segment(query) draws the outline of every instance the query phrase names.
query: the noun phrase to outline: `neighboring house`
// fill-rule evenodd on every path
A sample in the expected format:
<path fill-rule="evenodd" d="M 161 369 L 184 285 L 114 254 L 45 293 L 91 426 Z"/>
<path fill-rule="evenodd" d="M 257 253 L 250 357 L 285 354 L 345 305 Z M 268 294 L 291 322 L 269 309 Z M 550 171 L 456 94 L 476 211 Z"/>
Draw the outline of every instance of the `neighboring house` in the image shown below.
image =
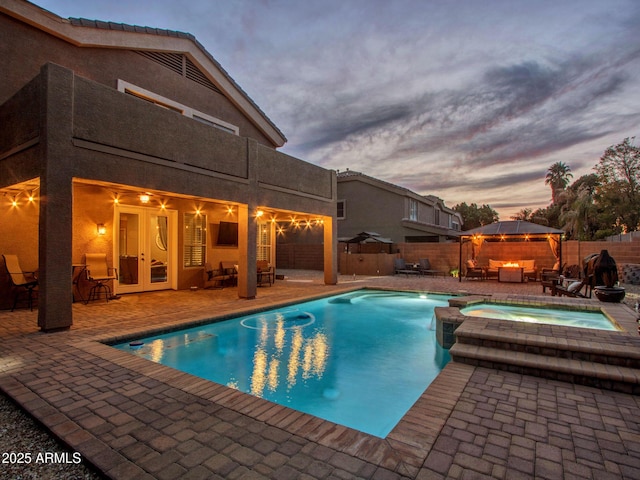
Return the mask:
<path fill-rule="evenodd" d="M 371 177 L 356 171 L 347 170 L 337 173 L 337 183 L 338 199 L 337 203 L 338 237 L 342 242 L 355 237 L 362 232 L 374 232 L 397 243 L 432 242 L 443 242 L 457 237 L 462 223 L 460 214 L 445 206 L 443 200 L 433 196 L 422 196 L 402 187 Z"/>
<path fill-rule="evenodd" d="M 318 221 L 323 225 L 325 283 L 336 283 L 336 173 L 275 151 L 287 141 L 280 131 L 192 35 L 179 32 L 84 19 L 64 19 L 24 0 L 0 0 L 0 198 L 5 200 L 0 209 L 0 254 L 17 254 L 24 270 L 39 270 L 39 326 L 45 331 L 68 328 L 72 322 L 72 272 L 81 276 L 86 253 L 105 253 L 111 265 L 118 268 L 117 293 L 186 288 L 202 284 L 205 261 L 217 268 L 222 260 L 238 264 L 238 297 L 255 297 L 257 260 L 275 261 L 275 234 L 278 223 L 294 217 Z M 7 309 L 6 290 L 0 297 Z"/>

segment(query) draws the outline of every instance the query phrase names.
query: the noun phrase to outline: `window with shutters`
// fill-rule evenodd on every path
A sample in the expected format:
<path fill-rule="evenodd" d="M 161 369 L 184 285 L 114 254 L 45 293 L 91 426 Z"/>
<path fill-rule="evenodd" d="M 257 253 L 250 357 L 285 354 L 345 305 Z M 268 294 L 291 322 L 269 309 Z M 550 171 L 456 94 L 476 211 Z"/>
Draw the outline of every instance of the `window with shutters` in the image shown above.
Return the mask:
<path fill-rule="evenodd" d="M 206 259 L 206 215 L 193 213 L 184 213 L 184 241 L 183 262 L 184 268 L 189 267 L 204 266 Z"/>

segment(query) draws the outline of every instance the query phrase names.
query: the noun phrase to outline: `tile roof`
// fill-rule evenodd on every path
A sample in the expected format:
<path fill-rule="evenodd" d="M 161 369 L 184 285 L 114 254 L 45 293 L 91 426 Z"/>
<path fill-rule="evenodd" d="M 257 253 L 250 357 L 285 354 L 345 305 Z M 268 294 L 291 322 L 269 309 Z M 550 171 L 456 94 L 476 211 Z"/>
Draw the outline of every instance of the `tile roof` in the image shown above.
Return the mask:
<path fill-rule="evenodd" d="M 156 28 L 147 26 L 134 25 L 122 23 L 82 18 L 77 18 L 71 17 L 67 20 L 74 26 L 96 28 L 108 30 L 113 30 L 137 33 L 142 33 L 190 39 L 195 41 L 195 38 L 192 34 L 173 30 Z"/>

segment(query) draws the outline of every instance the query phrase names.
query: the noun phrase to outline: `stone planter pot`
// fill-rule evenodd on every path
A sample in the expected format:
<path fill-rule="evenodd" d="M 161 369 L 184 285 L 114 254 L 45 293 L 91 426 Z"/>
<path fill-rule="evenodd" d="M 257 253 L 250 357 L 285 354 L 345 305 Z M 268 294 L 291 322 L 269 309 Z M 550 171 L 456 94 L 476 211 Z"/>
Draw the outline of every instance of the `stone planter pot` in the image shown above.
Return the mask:
<path fill-rule="evenodd" d="M 618 303 L 624 299 L 625 295 L 625 289 L 622 287 L 614 287 L 596 286 L 594 289 L 594 293 L 599 300 L 603 302 Z"/>

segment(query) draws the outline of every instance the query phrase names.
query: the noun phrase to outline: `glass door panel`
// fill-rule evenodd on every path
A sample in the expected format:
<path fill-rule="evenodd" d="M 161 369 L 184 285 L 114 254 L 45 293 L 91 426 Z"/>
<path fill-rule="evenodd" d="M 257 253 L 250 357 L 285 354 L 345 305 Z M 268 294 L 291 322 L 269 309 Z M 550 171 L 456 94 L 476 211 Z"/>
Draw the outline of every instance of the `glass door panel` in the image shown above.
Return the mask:
<path fill-rule="evenodd" d="M 121 212 L 119 220 L 119 237 L 118 246 L 119 268 L 118 272 L 119 282 L 121 286 L 129 286 L 138 285 L 140 277 L 139 273 L 140 245 L 140 215 L 135 213 Z"/>
<path fill-rule="evenodd" d="M 150 226 L 150 231 L 151 235 L 150 242 L 151 261 L 150 268 L 150 283 L 154 284 L 159 283 L 166 283 L 168 280 L 168 268 L 169 264 L 168 245 L 168 216 L 165 215 L 149 214 Z"/>

